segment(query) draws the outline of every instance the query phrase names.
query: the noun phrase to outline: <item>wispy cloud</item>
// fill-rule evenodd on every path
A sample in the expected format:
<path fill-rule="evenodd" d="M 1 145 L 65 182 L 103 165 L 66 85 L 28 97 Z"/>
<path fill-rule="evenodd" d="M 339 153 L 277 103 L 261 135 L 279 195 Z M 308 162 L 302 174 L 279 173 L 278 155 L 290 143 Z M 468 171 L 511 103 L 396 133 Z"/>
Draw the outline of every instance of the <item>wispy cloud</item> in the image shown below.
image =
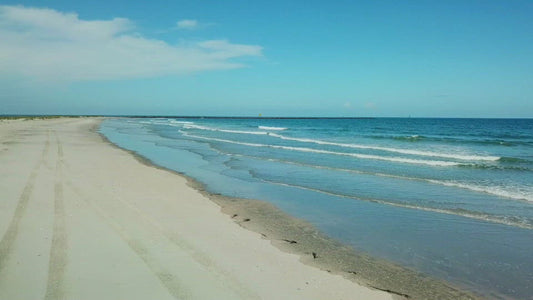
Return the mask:
<path fill-rule="evenodd" d="M 374 102 L 366 102 L 364 105 L 365 108 L 370 109 L 375 109 L 376 107 L 376 103 Z"/>
<path fill-rule="evenodd" d="M 134 31 L 135 27 L 132 21 L 124 18 L 116 18 L 109 20 L 81 20 L 76 13 L 65 13 L 50 9 L 34 8 L 19 6 L 0 6 L 0 74 L 14 74 L 44 80 L 64 80 L 71 81 L 117 79 L 186 74 L 203 71 L 241 68 L 245 65 L 232 60 L 241 57 L 262 55 L 262 47 L 255 45 L 234 44 L 224 40 L 211 40 L 191 43 L 183 42 L 177 45 L 171 45 L 162 40 L 152 39 L 141 36 Z"/>
<path fill-rule="evenodd" d="M 186 20 L 181 20 L 177 22 L 177 28 L 182 29 L 186 29 L 190 30 L 195 29 L 199 26 L 199 24 L 197 20 L 184 19 Z"/>

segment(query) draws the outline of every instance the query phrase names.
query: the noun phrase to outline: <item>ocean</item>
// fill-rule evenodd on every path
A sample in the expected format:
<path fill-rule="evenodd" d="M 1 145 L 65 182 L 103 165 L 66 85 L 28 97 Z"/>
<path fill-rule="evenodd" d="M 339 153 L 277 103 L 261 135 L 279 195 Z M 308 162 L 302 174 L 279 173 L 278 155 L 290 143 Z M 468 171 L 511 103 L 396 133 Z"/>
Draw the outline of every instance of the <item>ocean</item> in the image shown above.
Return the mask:
<path fill-rule="evenodd" d="M 110 118 L 101 123 L 100 132 L 118 146 L 133 151 L 159 165 L 185 174 L 203 183 L 209 192 L 235 197 L 268 201 L 292 216 L 308 221 L 329 236 L 357 250 L 443 280 L 490 298 L 533 299 L 533 119 L 473 119 L 375 118 L 363 119 L 339 118 L 278 119 L 262 118 Z"/>

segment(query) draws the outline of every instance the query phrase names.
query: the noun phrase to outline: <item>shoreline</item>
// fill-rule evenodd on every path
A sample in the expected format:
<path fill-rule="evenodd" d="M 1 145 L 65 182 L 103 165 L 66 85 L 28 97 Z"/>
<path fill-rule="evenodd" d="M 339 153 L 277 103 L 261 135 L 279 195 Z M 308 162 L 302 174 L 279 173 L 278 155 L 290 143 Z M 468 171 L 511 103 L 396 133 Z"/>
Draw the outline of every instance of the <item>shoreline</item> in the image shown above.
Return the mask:
<path fill-rule="evenodd" d="M 0 192 L 0 299 L 132 299 L 307 299 L 357 299 L 382 300 L 398 298 L 392 294 L 367 287 L 302 263 L 297 255 L 281 251 L 259 235 L 238 225 L 228 216 L 220 211 L 220 206 L 192 187 L 187 178 L 149 164 L 139 163 L 139 159 L 127 152 L 106 142 L 95 130 L 102 119 L 90 118 L 61 118 L 52 120 L 0 121 Z"/>
<path fill-rule="evenodd" d="M 332 274 L 339 275 L 357 284 L 389 293 L 396 299 L 481 299 L 474 292 L 462 289 L 442 280 L 433 278 L 419 272 L 364 253 L 329 237 L 321 232 L 308 222 L 290 215 L 284 212 L 269 202 L 257 199 L 244 199 L 227 196 L 207 191 L 204 184 L 185 174 L 157 164 L 134 151 L 119 146 L 108 140 L 106 136 L 98 132 L 101 122 L 90 129 L 101 137 L 104 142 L 131 155 L 138 161 L 144 165 L 166 171 L 184 178 L 189 186 L 219 206 L 221 212 L 229 216 L 235 223 L 244 228 L 260 235 L 274 246 L 284 252 L 298 255 L 301 262 Z"/>

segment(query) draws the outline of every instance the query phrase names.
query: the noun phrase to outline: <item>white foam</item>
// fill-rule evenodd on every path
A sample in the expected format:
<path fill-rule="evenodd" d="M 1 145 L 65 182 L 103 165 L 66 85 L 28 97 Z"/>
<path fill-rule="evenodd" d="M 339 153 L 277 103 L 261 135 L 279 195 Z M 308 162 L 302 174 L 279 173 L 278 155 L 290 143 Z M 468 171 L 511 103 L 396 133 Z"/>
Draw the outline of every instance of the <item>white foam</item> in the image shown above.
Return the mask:
<path fill-rule="evenodd" d="M 240 154 L 236 156 L 250 157 L 250 158 L 267 160 L 281 163 L 313 168 L 320 169 L 360 174 L 383 177 L 393 178 L 403 180 L 417 181 L 440 185 L 465 189 L 472 191 L 489 194 L 501 197 L 517 200 L 524 200 L 533 202 L 533 189 L 526 190 L 524 187 L 516 188 L 513 190 L 506 189 L 505 187 L 487 186 L 463 183 L 452 181 L 430 179 L 390 174 L 385 173 L 373 172 L 359 170 L 317 165 L 296 162 L 273 158 L 266 158 Z"/>
<path fill-rule="evenodd" d="M 464 211 L 459 211 L 451 209 L 446 209 L 427 207 L 405 203 L 400 203 L 376 199 L 363 198 L 341 194 L 331 192 L 319 189 L 296 185 L 273 181 L 262 179 L 259 180 L 268 183 L 311 191 L 333 196 L 351 199 L 372 202 L 392 206 L 419 210 L 451 215 L 455 215 L 464 217 L 474 219 L 518 227 L 529 229 L 533 229 L 531 224 L 521 222 L 517 222 L 496 216 L 484 213 Z"/>
<path fill-rule="evenodd" d="M 194 122 L 188 121 L 182 121 L 174 120 L 170 120 L 170 123 L 177 124 L 194 124 Z"/>
<path fill-rule="evenodd" d="M 394 148 L 386 147 L 374 146 L 355 144 L 340 143 L 327 141 L 303 138 L 297 138 L 284 136 L 279 134 L 275 134 L 271 133 L 270 135 L 284 140 L 289 140 L 309 143 L 313 143 L 323 145 L 329 145 L 349 148 L 360 149 L 378 150 L 382 151 L 398 153 L 411 155 L 424 156 L 447 158 L 452 159 L 472 161 L 472 160 L 493 161 L 500 159 L 500 157 L 494 156 L 467 155 L 442 153 L 436 152 Z"/>
<path fill-rule="evenodd" d="M 185 123 L 184 128 L 189 129 L 195 129 L 211 131 L 220 132 L 233 133 L 242 134 L 263 135 L 267 135 L 268 133 L 267 132 L 257 131 L 249 131 L 233 130 L 216 128 L 191 124 L 186 124 Z"/>
<path fill-rule="evenodd" d="M 184 128 L 191 128 L 203 130 L 223 132 L 231 133 L 261 135 L 267 135 L 285 140 L 287 140 L 324 145 L 328 145 L 356 149 L 376 150 L 410 155 L 423 156 L 436 157 L 469 161 L 496 161 L 500 159 L 500 157 L 496 156 L 475 155 L 457 154 L 442 153 L 438 152 L 396 148 L 367 145 L 342 143 L 304 138 L 287 137 L 283 135 L 261 131 L 249 131 L 231 130 L 195 125 L 191 125 Z M 258 129 L 269 130 L 285 130 L 288 128 L 278 127 L 259 126 Z"/>
<path fill-rule="evenodd" d="M 362 159 L 370 159 L 388 161 L 403 163 L 417 164 L 421 164 L 433 166 L 454 166 L 459 165 L 459 163 L 446 161 L 424 160 L 396 157 L 390 157 L 374 155 L 370 155 L 354 153 L 338 152 L 316 149 L 300 147 L 295 147 L 276 145 L 253 143 L 241 142 L 230 140 L 215 138 L 211 138 L 193 135 L 180 131 L 184 135 L 190 137 L 207 140 L 236 144 L 247 146 L 256 147 L 263 147 L 296 151 L 305 152 L 326 154 L 335 155 L 348 156 L 357 158 Z"/>
<path fill-rule="evenodd" d="M 469 184 L 452 181 L 444 181 L 428 179 L 427 181 L 432 183 L 439 184 L 452 187 L 457 187 L 473 191 L 485 193 L 497 196 L 502 197 L 518 200 L 524 200 L 528 201 L 533 202 L 533 191 L 519 190 L 520 189 L 510 190 L 504 187 L 492 186 L 485 186 L 473 184 Z"/>
<path fill-rule="evenodd" d="M 287 128 L 283 127 L 278 127 L 262 126 L 258 126 L 259 129 L 264 130 L 280 131 L 287 130 Z"/>
<path fill-rule="evenodd" d="M 165 125 L 169 124 L 168 121 L 155 120 L 151 122 L 154 124 Z"/>

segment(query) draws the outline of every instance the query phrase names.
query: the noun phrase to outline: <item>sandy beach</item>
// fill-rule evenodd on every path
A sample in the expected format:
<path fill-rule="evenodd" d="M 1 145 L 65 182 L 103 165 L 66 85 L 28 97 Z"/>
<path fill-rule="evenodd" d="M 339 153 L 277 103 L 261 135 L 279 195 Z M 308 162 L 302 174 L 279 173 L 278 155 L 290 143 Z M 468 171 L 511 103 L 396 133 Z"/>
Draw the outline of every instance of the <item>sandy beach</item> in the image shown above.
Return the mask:
<path fill-rule="evenodd" d="M 61 118 L 45 120 L 0 120 L 0 195 L 0 299 L 390 299 L 398 296 L 360 285 L 343 277 L 302 263 L 299 255 L 282 252 L 260 234 L 243 228 L 239 223 L 248 221 L 221 212 L 221 207 L 190 186 L 186 178 L 171 172 L 144 164 L 129 153 L 107 143 L 95 130 L 100 118 Z"/>

